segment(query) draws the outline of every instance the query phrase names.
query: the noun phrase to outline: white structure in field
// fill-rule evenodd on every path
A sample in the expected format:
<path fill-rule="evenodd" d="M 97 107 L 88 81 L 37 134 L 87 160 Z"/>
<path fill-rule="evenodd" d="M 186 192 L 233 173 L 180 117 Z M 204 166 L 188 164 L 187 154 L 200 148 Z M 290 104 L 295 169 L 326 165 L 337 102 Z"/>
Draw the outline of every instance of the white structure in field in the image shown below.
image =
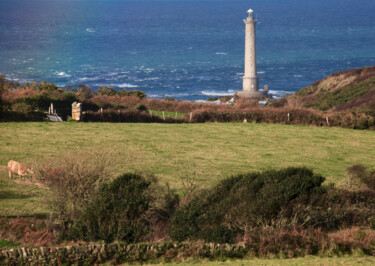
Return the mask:
<path fill-rule="evenodd" d="M 256 36 L 255 25 L 257 21 L 254 14 L 253 9 L 247 10 L 248 16 L 244 21 L 245 25 L 245 54 L 244 67 L 243 86 L 243 90 L 237 92 L 237 96 L 245 98 L 255 98 L 267 94 L 267 90 L 261 91 L 258 90 L 258 81 L 256 63 Z"/>

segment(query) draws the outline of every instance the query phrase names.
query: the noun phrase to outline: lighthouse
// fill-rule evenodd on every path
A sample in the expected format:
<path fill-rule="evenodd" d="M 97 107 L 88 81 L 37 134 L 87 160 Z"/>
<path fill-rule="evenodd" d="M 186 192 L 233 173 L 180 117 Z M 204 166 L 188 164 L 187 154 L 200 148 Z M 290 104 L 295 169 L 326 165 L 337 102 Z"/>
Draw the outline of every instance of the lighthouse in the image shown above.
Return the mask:
<path fill-rule="evenodd" d="M 243 98 L 255 98 L 267 94 L 267 91 L 258 91 L 258 81 L 256 63 L 256 33 L 255 26 L 257 21 L 253 10 L 249 9 L 247 12 L 248 14 L 247 18 L 243 20 L 245 24 L 245 53 L 244 66 L 243 87 L 242 91 L 237 91 L 237 96 Z"/>

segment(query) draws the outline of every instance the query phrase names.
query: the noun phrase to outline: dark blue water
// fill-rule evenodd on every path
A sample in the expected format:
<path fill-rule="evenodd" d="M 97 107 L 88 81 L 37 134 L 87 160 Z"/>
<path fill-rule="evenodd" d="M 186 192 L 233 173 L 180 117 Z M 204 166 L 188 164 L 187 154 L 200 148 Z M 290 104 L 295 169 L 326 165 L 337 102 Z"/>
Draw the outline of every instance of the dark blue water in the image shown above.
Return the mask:
<path fill-rule="evenodd" d="M 277 96 L 297 90 L 336 71 L 352 68 L 375 65 L 375 0 L 302 0 L 202 1 L 156 0 L 150 1 L 80 0 L 0 0 L 0 73 L 6 74 L 8 78 L 21 82 L 35 80 L 53 82 L 60 86 L 85 84 L 96 88 L 103 84 L 124 88 L 144 90 L 151 97 L 171 96 L 179 99 L 200 100 L 212 96 L 231 94 L 242 87 L 244 43 L 244 26 L 242 19 L 246 17 L 246 10 L 253 8 L 258 17 L 257 32 L 258 72 L 260 85 L 269 84 L 272 93 Z"/>

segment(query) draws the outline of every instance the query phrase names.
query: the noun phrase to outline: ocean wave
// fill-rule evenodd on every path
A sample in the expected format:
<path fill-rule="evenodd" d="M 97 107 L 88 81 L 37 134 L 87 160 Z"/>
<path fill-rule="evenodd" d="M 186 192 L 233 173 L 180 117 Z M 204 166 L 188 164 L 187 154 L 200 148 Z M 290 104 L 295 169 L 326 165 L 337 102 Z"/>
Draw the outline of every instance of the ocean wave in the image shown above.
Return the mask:
<path fill-rule="evenodd" d="M 202 93 L 200 94 L 207 96 L 229 96 L 233 95 L 236 91 L 235 90 L 221 91 L 216 91 L 212 90 L 208 91 L 209 90 L 205 90 L 200 92 Z"/>
<path fill-rule="evenodd" d="M 113 72 L 111 73 L 106 74 L 103 76 L 115 76 L 119 74 L 120 73 L 114 72 Z"/>
<path fill-rule="evenodd" d="M 117 84 L 119 83 L 114 83 L 107 85 L 110 86 L 124 88 L 136 88 L 140 86 L 137 85 L 125 83 Z"/>
<path fill-rule="evenodd" d="M 86 31 L 92 33 L 96 32 L 95 31 L 95 29 L 91 28 L 87 28 Z"/>
<path fill-rule="evenodd" d="M 216 55 L 227 55 L 227 53 L 223 52 L 216 52 Z"/>
<path fill-rule="evenodd" d="M 71 75 L 70 75 L 65 72 L 56 72 L 55 74 L 58 76 L 66 78 L 69 77 L 71 77 Z"/>
<path fill-rule="evenodd" d="M 137 79 L 134 81 L 140 82 L 147 81 L 160 80 L 160 78 L 158 77 L 152 77 L 150 78 L 141 79 Z"/>
<path fill-rule="evenodd" d="M 294 77 L 299 78 L 299 77 L 303 77 L 303 75 L 294 75 Z"/>
<path fill-rule="evenodd" d="M 80 78 L 76 81 L 82 82 L 89 81 L 96 81 L 102 79 L 101 77 L 82 77 L 84 78 Z"/>
<path fill-rule="evenodd" d="M 257 74 L 265 74 L 267 72 L 265 71 L 258 71 Z"/>
<path fill-rule="evenodd" d="M 152 98 L 156 98 L 173 97 L 186 97 L 194 95 L 195 94 L 183 93 L 175 93 L 169 94 L 171 93 L 168 93 L 164 94 L 152 94 L 148 95 L 148 97 Z"/>
<path fill-rule="evenodd" d="M 277 90 L 269 90 L 269 94 L 270 94 L 276 98 L 280 98 L 285 95 L 293 93 L 289 91 Z"/>

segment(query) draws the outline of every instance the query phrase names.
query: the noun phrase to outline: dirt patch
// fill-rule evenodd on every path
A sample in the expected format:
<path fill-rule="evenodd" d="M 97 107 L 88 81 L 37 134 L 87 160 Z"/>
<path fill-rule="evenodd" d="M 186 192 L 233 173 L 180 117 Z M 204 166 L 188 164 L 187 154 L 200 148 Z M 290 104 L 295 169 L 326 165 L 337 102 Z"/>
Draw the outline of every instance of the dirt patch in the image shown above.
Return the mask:
<path fill-rule="evenodd" d="M 33 218 L 18 218 L 14 219 L 4 218 L 0 218 L 0 238 L 4 239 L 8 241 L 19 243 L 23 245 L 32 246 L 44 246 L 53 244 L 56 240 L 52 232 L 48 229 L 46 224 L 44 220 Z"/>

